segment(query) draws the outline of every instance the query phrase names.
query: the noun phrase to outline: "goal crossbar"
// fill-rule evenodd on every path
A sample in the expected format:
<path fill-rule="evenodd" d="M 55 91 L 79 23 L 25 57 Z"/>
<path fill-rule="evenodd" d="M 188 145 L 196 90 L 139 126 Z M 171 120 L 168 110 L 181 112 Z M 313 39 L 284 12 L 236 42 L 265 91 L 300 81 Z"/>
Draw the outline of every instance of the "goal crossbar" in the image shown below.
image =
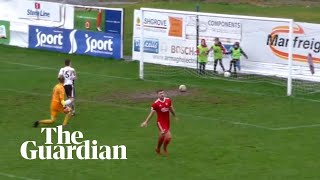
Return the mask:
<path fill-rule="evenodd" d="M 250 16 L 240 15 L 236 15 L 222 14 L 214 13 L 196 12 L 188 11 L 170 10 L 165 9 L 147 8 L 141 8 L 139 9 L 143 11 L 154 12 L 170 13 L 177 14 L 194 15 L 213 16 L 217 17 L 232 18 L 240 19 L 255 20 L 275 21 L 282 22 L 288 22 L 288 23 L 294 19 L 279 18 L 261 17 Z"/>

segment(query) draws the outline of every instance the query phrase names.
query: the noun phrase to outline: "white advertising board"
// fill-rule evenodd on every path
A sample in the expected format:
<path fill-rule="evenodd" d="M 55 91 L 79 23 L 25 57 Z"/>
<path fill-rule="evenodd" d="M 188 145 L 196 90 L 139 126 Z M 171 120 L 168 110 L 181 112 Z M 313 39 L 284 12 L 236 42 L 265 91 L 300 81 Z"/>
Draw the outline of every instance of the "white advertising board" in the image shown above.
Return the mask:
<path fill-rule="evenodd" d="M 62 4 L 42 1 L 22 1 L 17 4 L 17 11 L 16 11 L 19 18 L 24 19 L 31 19 L 44 20 L 57 22 L 61 21 L 61 14 Z"/>

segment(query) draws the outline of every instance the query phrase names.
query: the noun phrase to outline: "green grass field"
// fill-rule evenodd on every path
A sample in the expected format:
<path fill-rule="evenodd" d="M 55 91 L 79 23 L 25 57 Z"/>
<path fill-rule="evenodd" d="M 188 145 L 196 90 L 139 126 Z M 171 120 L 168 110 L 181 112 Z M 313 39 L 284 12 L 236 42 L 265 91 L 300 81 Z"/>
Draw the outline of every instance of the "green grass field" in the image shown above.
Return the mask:
<path fill-rule="evenodd" d="M 320 175 L 317 167 L 319 155 L 316 150 L 320 147 L 317 138 L 320 124 L 318 110 L 319 103 L 301 99 L 284 97 L 285 88 L 262 83 L 246 83 L 190 78 L 186 81 L 189 88 L 187 95 L 177 93 L 178 79 L 172 79 L 166 82 L 142 81 L 137 78 L 137 62 L 113 61 L 84 56 L 76 56 L 1 46 L 0 71 L 3 84 L 0 89 L 1 115 L 0 137 L 3 147 L 0 151 L 1 156 L 0 165 L 0 179 L 191 179 L 317 179 Z M 22 158 L 20 154 L 20 147 L 23 142 L 29 140 L 44 141 L 44 135 L 40 133 L 40 128 L 31 128 L 34 121 L 49 117 L 49 105 L 51 89 L 56 83 L 57 72 L 66 57 L 72 58 L 74 66 L 78 70 L 77 93 L 77 108 L 78 114 L 71 122 L 71 131 L 79 130 L 84 133 L 85 139 L 96 139 L 100 145 L 127 145 L 127 160 L 83 160 L 45 161 L 37 160 L 29 161 Z M 145 118 L 155 97 L 154 91 L 160 88 L 167 89 L 173 101 L 180 119 L 178 123 L 172 123 L 173 142 L 170 146 L 170 157 L 158 157 L 153 151 L 156 143 L 157 129 L 154 120 L 146 130 L 138 127 Z M 55 125 L 62 124 L 61 115 Z"/>
<path fill-rule="evenodd" d="M 320 175 L 318 164 L 320 143 L 318 139 L 320 126 L 318 93 L 310 95 L 304 94 L 294 97 L 286 97 L 286 88 L 265 82 L 253 82 L 227 81 L 223 79 L 202 79 L 194 77 L 176 77 L 159 81 L 138 80 L 138 62 L 116 61 L 93 57 L 71 55 L 11 47 L 0 45 L 0 69 L 2 85 L 0 89 L 0 112 L 2 116 L 0 123 L 0 140 L 3 144 L 0 150 L 0 179 L 7 180 L 21 179 L 28 180 L 74 179 L 93 180 L 102 179 L 181 180 L 185 179 L 232 180 L 284 180 L 319 179 Z M 39 129 L 31 127 L 34 121 L 49 118 L 49 107 L 52 88 L 56 83 L 56 76 L 65 58 L 71 58 L 78 74 L 76 85 L 77 95 L 77 115 L 70 123 L 69 131 L 81 131 L 84 135 L 84 139 L 97 140 L 100 145 L 127 145 L 127 160 L 49 160 L 24 160 L 20 154 L 20 146 L 24 141 L 35 140 L 40 144 L 46 139 Z M 139 128 L 140 123 L 145 119 L 156 96 L 155 91 L 160 88 L 168 91 L 168 95 L 173 101 L 179 119 L 177 123 L 172 122 L 173 140 L 169 147 L 169 157 L 157 156 L 154 151 L 157 139 L 157 129 L 154 117 L 148 128 Z M 203 11 L 285 17 L 293 16 L 302 21 L 318 22 L 315 8 L 305 9 L 301 7 L 275 7 L 274 11 L 249 5 L 239 5 L 214 4 L 203 7 Z M 125 53 L 130 55 L 132 31 L 132 9 L 142 6 L 165 8 L 176 8 L 190 10 L 194 9 L 194 4 L 179 4 L 152 3 L 148 4 L 131 5 L 126 15 Z M 183 94 L 176 91 L 182 82 L 188 86 L 188 92 Z M 55 125 L 62 124 L 63 116 L 59 116 Z"/>

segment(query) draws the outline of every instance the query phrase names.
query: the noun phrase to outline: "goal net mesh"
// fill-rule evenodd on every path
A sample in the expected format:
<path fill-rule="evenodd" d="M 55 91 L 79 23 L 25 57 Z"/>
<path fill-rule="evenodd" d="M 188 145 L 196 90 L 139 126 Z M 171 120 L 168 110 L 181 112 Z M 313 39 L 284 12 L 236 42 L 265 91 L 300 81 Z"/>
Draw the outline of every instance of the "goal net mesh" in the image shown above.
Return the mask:
<path fill-rule="evenodd" d="M 178 83 L 184 83 L 188 81 L 195 81 L 199 78 L 214 79 L 222 79 L 234 81 L 239 81 L 247 83 L 269 83 L 278 86 L 287 87 L 287 81 L 289 74 L 288 58 L 289 32 L 290 21 L 282 19 L 262 19 L 255 18 L 253 19 L 227 15 L 223 16 L 214 14 L 194 14 L 179 12 L 167 12 L 143 10 L 143 15 L 140 10 L 135 12 L 133 55 L 133 59 L 143 59 L 143 78 L 148 80 L 167 81 Z M 320 42 L 317 42 L 314 36 L 320 33 L 318 29 L 311 27 L 306 32 L 295 35 L 301 31 L 301 24 L 294 23 L 294 32 L 292 44 L 293 45 L 292 78 L 293 95 L 300 95 L 313 94 L 318 92 L 320 76 L 317 56 L 320 49 Z M 217 39 L 220 41 L 225 52 L 232 52 L 235 43 L 239 42 L 241 50 L 248 55 L 248 60 L 242 54 L 239 60 L 231 67 L 232 54 L 224 54 L 222 60 L 222 67 L 219 62 L 215 63 L 215 59 L 216 53 L 212 45 L 217 45 Z M 200 69 L 199 57 L 197 54 L 197 47 L 200 45 L 202 40 L 205 40 L 207 48 L 212 50 L 208 52 L 204 73 Z M 143 36 L 143 54 L 140 53 L 140 37 Z M 224 72 L 231 70 L 231 76 L 226 76 L 230 74 Z M 143 25 L 143 32 L 140 31 Z M 309 52 L 312 57 L 308 57 Z M 285 90 L 282 95 L 286 94 Z"/>

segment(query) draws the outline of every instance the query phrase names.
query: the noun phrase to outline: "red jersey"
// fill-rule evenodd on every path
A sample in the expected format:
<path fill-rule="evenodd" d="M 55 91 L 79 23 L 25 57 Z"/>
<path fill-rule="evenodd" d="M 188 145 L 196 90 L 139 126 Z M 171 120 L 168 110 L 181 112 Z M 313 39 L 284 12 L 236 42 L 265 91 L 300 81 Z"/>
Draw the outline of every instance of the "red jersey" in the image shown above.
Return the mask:
<path fill-rule="evenodd" d="M 164 100 L 162 101 L 159 99 L 156 100 L 152 105 L 152 109 L 156 111 L 157 113 L 157 123 L 160 130 L 164 132 L 168 131 L 170 127 L 170 112 L 169 110 L 172 104 L 170 99 L 168 98 L 164 98 Z"/>

